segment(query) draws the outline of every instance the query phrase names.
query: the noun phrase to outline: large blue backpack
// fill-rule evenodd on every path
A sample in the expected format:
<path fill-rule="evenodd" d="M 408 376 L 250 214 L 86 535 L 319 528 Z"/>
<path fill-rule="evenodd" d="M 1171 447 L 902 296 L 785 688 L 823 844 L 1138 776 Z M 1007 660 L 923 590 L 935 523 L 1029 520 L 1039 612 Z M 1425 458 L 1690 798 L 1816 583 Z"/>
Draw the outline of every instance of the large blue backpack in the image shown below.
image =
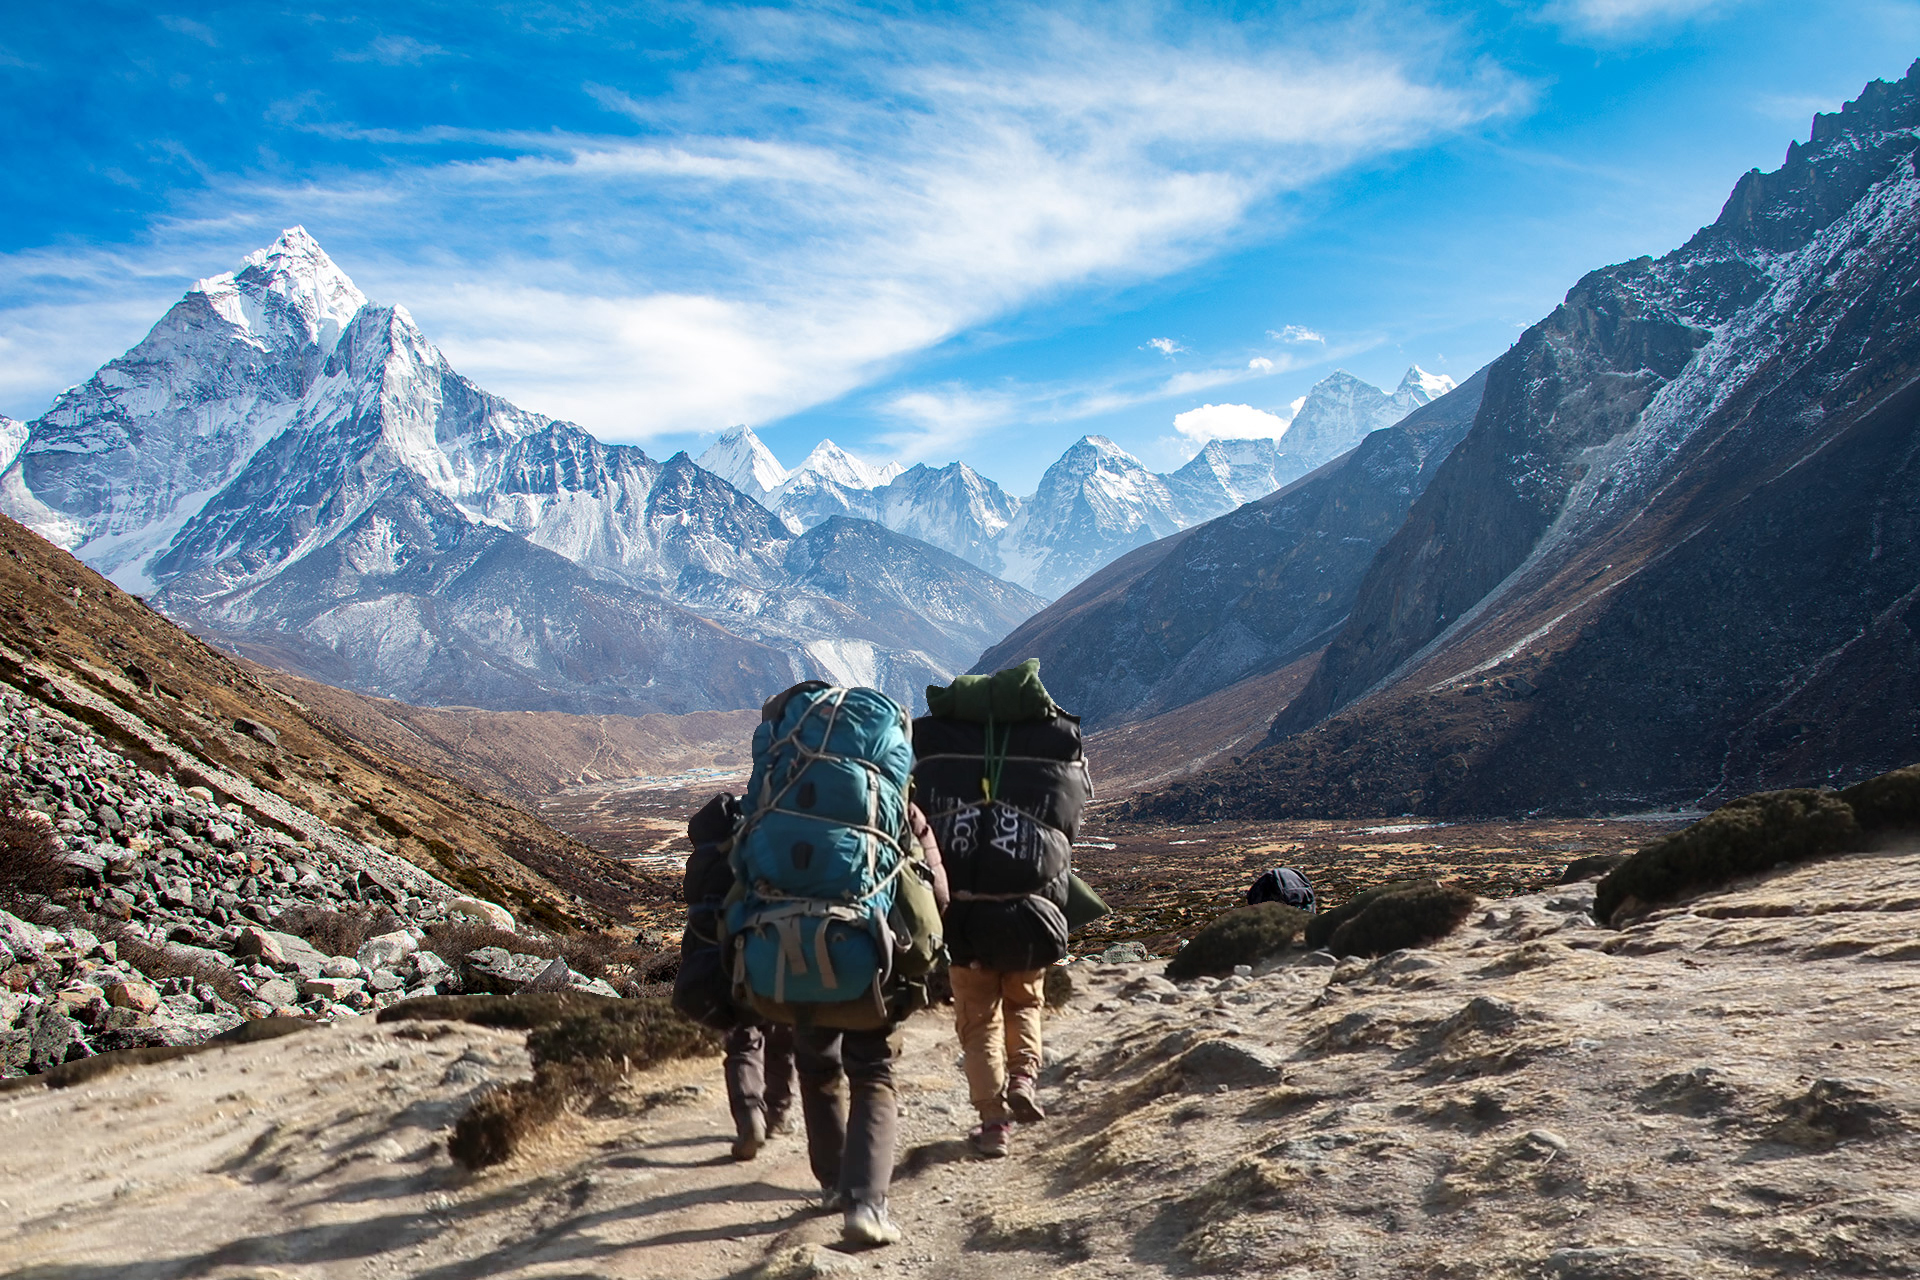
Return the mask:
<path fill-rule="evenodd" d="M 766 1016 L 788 1021 L 811 1020 L 827 1025 L 860 1025 L 885 1019 L 884 995 L 897 949 L 889 915 L 895 904 L 909 834 L 906 793 L 913 760 L 907 711 L 876 690 L 809 683 L 796 686 L 768 703 L 753 741 L 753 767 L 745 800 L 749 815 L 735 837 L 730 861 L 742 894 L 727 910 L 727 929 L 734 951 L 734 983 L 739 994 Z"/>

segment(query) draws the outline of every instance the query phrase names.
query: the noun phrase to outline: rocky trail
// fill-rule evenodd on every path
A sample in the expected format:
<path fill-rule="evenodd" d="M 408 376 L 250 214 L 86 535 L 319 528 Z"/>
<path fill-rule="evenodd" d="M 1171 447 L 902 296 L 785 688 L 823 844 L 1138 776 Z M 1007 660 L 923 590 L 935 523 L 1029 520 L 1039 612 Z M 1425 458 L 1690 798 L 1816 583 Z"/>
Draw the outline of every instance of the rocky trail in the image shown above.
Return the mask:
<path fill-rule="evenodd" d="M 482 1277 L 1056 1276 L 1539 1277 L 1572 1280 L 1912 1274 L 1920 1268 L 1920 1072 L 1920 851 L 1909 848 L 1828 859 L 1741 882 L 1615 931 L 1590 921 L 1591 883 L 1483 903 L 1464 927 L 1434 948 L 1345 961 L 1297 950 L 1263 973 L 1173 985 L 1150 965 L 1075 965 L 1076 999 L 1049 1022 L 1048 1123 L 1019 1131 L 1012 1161 L 975 1160 L 961 1142 L 968 1118 L 950 1028 L 934 1012 L 904 1030 L 902 1137 L 894 1207 L 907 1239 L 874 1254 L 841 1253 L 835 1219 L 809 1213 L 811 1185 L 798 1137 L 777 1140 L 755 1163 L 733 1163 L 717 1060 L 683 1062 L 634 1075 L 614 1098 L 491 1171 L 470 1176 L 447 1159 L 446 1130 L 473 1091 L 527 1070 L 521 1036 L 464 1025 L 343 1019 L 290 1038 L 122 1072 L 59 1092 L 33 1085 L 0 1095 L 0 1275 L 35 1280 L 373 1276 Z"/>

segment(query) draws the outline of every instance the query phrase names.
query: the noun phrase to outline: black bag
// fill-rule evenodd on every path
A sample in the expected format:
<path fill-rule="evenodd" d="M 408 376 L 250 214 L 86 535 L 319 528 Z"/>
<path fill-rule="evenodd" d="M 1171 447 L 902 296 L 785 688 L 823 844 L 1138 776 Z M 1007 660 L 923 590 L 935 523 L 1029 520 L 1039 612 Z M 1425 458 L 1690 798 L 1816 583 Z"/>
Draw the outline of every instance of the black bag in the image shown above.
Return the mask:
<path fill-rule="evenodd" d="M 993 726 L 924 716 L 914 722 L 914 780 L 916 800 L 929 816 L 984 800 L 983 782 L 992 781 L 992 799 L 1009 803 L 1063 832 L 1069 840 L 1076 838 L 1082 813 L 1093 794 L 1077 718 L 1063 713 L 1046 720 Z"/>
<path fill-rule="evenodd" d="M 1301 873 L 1290 867 L 1280 867 L 1267 870 L 1257 877 L 1248 891 L 1246 899 L 1249 905 L 1265 902 L 1279 902 L 1313 914 L 1317 909 L 1317 897 L 1311 885 Z"/>
<path fill-rule="evenodd" d="M 1007 803 L 968 804 L 939 814 L 928 820 L 938 843 L 952 896 L 1011 897 L 1061 888 L 1057 905 L 1065 906 L 1064 877 L 1070 868 L 1071 846 L 1064 833 Z"/>
<path fill-rule="evenodd" d="M 1068 924 L 1062 909 L 1051 897 L 1034 894 L 1011 899 L 957 899 L 951 904 L 946 919 L 952 964 L 964 967 L 975 961 L 992 970 L 1013 971 L 1039 969 L 1051 965 L 1067 953 Z M 1063 875 L 1059 896 L 1065 897 Z"/>
<path fill-rule="evenodd" d="M 718 794 L 688 822 L 688 835 L 695 848 L 687 863 L 683 892 L 689 914 L 681 942 L 681 961 L 671 997 L 672 1006 L 688 1018 L 722 1033 L 754 1020 L 732 1002 L 732 972 L 719 940 L 724 901 L 735 883 L 728 857 L 731 837 L 744 813 L 734 795 Z"/>

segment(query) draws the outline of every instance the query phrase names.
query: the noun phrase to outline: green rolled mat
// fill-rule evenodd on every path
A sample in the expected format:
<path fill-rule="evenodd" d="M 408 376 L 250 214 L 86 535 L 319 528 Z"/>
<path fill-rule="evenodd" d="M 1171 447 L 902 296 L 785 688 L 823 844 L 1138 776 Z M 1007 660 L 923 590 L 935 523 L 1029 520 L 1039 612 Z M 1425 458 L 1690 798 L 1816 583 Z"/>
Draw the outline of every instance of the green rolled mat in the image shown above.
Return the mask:
<path fill-rule="evenodd" d="M 1067 904 L 1064 912 L 1070 933 L 1109 913 L 1112 908 L 1076 873 L 1070 873 Z"/>

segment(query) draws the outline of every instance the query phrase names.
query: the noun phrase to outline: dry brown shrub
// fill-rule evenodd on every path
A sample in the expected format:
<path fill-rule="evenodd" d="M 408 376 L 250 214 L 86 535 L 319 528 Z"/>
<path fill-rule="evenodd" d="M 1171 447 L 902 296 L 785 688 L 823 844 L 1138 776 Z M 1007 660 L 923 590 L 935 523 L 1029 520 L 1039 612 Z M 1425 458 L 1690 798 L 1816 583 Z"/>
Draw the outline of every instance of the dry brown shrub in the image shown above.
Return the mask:
<path fill-rule="evenodd" d="M 1229 975 L 1237 965 L 1251 965 L 1285 950 L 1313 918 L 1302 910 L 1279 902 L 1265 902 L 1231 910 L 1206 925 L 1167 963 L 1166 976 L 1176 980 Z"/>
<path fill-rule="evenodd" d="M 60 859 L 54 845 L 52 827 L 44 816 L 26 806 L 11 785 L 0 793 L 0 907 L 24 907 L 31 901 L 54 900 L 73 884 L 73 869 Z"/>
<path fill-rule="evenodd" d="M 314 906 L 294 906 L 274 917 L 272 929 L 300 937 L 328 956 L 354 956 L 368 938 L 406 928 L 405 922 L 390 910 L 383 907 L 344 912 Z"/>

